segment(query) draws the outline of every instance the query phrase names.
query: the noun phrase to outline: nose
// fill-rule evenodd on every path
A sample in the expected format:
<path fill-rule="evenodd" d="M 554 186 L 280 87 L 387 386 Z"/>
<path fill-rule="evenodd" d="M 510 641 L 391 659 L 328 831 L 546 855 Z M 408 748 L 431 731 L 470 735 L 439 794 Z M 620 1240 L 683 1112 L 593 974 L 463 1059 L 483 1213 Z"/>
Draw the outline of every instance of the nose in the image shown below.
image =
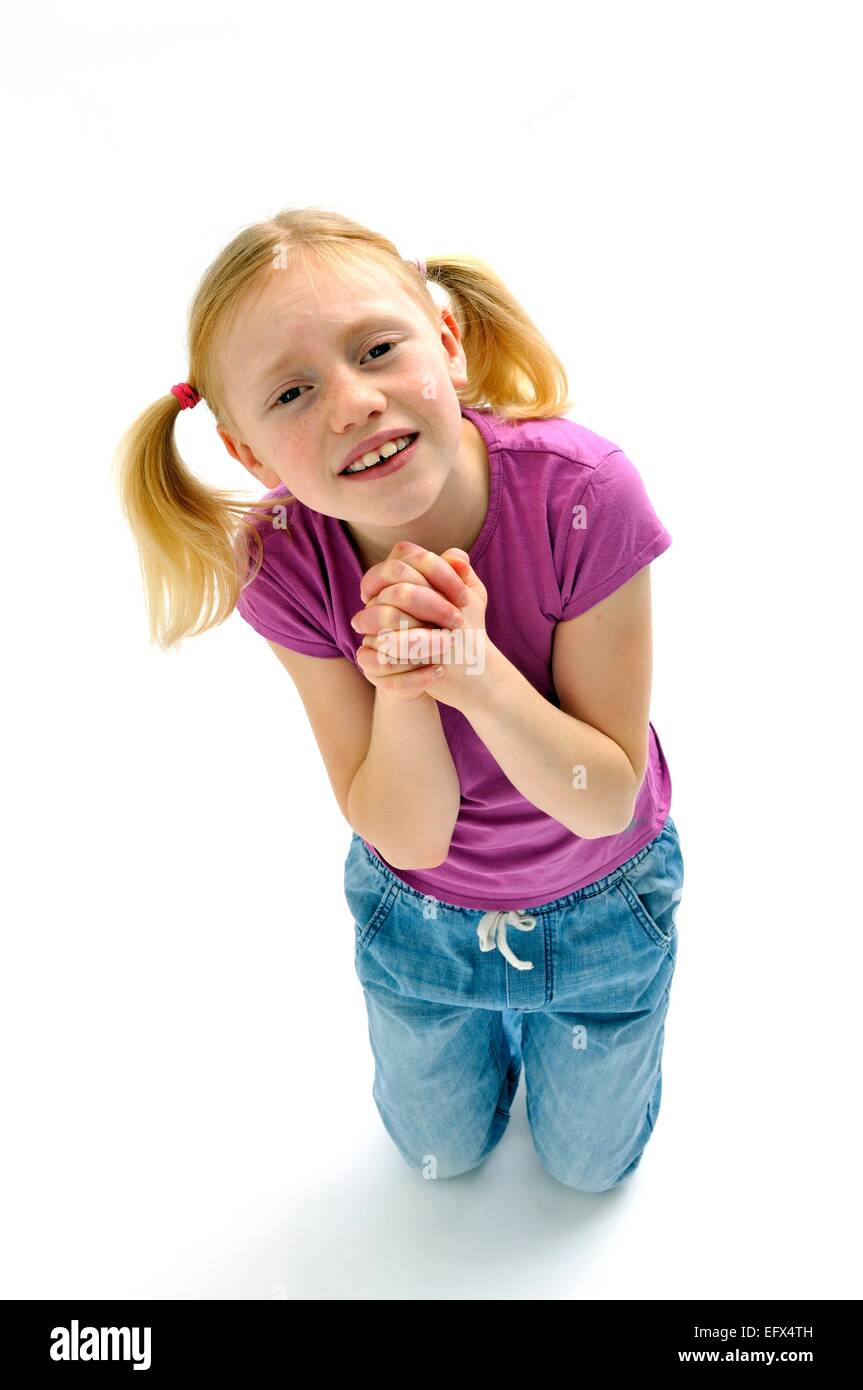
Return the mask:
<path fill-rule="evenodd" d="M 364 428 L 368 422 L 384 416 L 387 406 L 387 397 L 365 377 L 348 367 L 336 372 L 328 393 L 331 403 L 330 417 L 333 428 L 343 435 Z"/>

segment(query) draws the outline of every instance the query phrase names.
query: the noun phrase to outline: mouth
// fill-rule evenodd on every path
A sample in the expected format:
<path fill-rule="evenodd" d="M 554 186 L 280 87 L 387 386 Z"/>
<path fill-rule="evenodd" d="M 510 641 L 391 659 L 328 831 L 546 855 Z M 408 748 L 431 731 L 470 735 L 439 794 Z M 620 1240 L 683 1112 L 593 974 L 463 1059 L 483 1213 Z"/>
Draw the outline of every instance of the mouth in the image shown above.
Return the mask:
<path fill-rule="evenodd" d="M 354 472 L 341 471 L 337 476 L 350 481 L 358 481 L 375 477 L 381 479 L 396 472 L 404 466 L 414 454 L 419 436 L 419 432 L 405 436 L 409 442 L 395 453 L 373 465 Z"/>

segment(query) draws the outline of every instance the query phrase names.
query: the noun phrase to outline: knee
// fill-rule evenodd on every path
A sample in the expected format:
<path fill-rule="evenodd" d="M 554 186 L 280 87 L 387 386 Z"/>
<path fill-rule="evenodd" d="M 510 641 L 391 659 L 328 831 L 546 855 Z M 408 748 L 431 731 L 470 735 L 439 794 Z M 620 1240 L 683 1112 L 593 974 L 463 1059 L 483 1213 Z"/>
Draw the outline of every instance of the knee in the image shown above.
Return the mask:
<path fill-rule="evenodd" d="M 477 1157 L 464 1158 L 464 1156 L 429 1153 L 423 1156 L 418 1168 L 421 1177 L 426 1181 L 455 1178 L 475 1170 L 483 1163 L 488 1155 L 484 1153 Z"/>
<path fill-rule="evenodd" d="M 445 1146 L 436 1150 L 430 1147 L 429 1151 L 423 1154 L 418 1165 L 422 1177 L 427 1180 L 458 1177 L 479 1168 L 485 1162 L 496 1147 L 506 1129 L 509 1118 L 508 1113 L 496 1110 L 491 1131 L 484 1136 L 480 1143 Z"/>
<path fill-rule="evenodd" d="M 545 1170 L 558 1182 L 572 1190 L 592 1194 L 608 1191 L 620 1185 L 638 1166 L 642 1157 L 641 1153 L 622 1170 L 596 1156 L 591 1161 L 552 1161 L 538 1151 Z"/>

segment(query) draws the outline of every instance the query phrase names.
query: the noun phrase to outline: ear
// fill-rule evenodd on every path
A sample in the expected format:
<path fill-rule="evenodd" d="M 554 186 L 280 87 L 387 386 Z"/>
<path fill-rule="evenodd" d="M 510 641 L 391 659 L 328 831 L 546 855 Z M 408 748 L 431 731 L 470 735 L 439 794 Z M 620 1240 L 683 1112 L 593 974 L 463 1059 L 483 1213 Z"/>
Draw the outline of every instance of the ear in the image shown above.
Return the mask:
<path fill-rule="evenodd" d="M 247 445 L 240 445 L 239 450 L 231 436 L 222 426 L 217 426 L 217 432 L 229 453 L 244 466 L 254 479 L 266 489 L 271 490 L 278 488 L 282 481 L 274 470 L 260 463 Z"/>

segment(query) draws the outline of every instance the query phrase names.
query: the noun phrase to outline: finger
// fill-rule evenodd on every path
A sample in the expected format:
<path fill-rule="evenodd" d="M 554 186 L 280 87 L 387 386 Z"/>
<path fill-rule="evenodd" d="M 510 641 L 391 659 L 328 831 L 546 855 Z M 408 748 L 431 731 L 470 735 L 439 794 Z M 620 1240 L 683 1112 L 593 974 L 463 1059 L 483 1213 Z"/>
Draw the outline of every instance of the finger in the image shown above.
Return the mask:
<path fill-rule="evenodd" d="M 404 560 L 390 557 L 370 567 L 363 576 L 360 585 L 360 595 L 364 603 L 368 602 L 378 594 L 386 585 L 402 582 L 411 582 L 421 586 L 429 586 L 429 582 L 422 573 Z"/>
<path fill-rule="evenodd" d="M 387 624 L 376 618 L 373 605 L 355 613 L 350 622 L 354 632 L 360 632 L 366 637 L 374 637 L 380 628 L 387 628 L 392 631 L 402 631 L 402 624 L 406 623 L 408 627 L 422 627 L 421 621 L 415 617 L 411 617 L 409 613 L 396 613 L 396 622 Z"/>
<path fill-rule="evenodd" d="M 366 638 L 358 651 L 357 660 L 360 661 L 360 654 L 363 654 L 363 665 L 370 673 L 375 671 L 384 676 L 417 669 L 422 665 L 430 664 L 426 661 L 413 661 L 408 658 L 400 659 L 397 643 L 394 647 L 386 645 L 375 647 L 376 638 Z"/>
<path fill-rule="evenodd" d="M 363 627 L 362 631 L 377 631 L 381 627 L 398 628 L 403 617 L 419 619 L 423 624 L 435 627 L 459 627 L 464 624 L 463 613 L 436 590 L 427 586 L 401 582 L 384 588 L 377 597 L 367 602 L 364 612 L 370 625 Z"/>
<path fill-rule="evenodd" d="M 409 687 L 423 686 L 435 679 L 436 664 L 431 663 L 419 665 L 410 662 L 394 664 L 379 661 L 379 654 L 361 646 L 357 654 L 357 663 L 364 675 L 374 684 L 383 684 L 400 677 L 406 680 Z"/>
<path fill-rule="evenodd" d="M 460 577 L 469 575 L 471 568 L 469 559 L 457 552 L 450 551 L 444 553 L 442 557 L 449 564 L 455 568 Z"/>
<path fill-rule="evenodd" d="M 436 553 L 408 541 L 400 541 L 394 548 L 394 557 L 404 560 L 424 576 L 432 587 L 445 596 L 453 605 L 458 606 L 467 602 L 470 596 L 459 575 L 449 562 Z"/>
<path fill-rule="evenodd" d="M 432 668 L 423 668 L 423 674 L 422 679 L 416 671 L 409 672 L 392 680 L 378 683 L 375 688 L 391 699 L 411 700 L 420 699 L 425 692 L 431 696 L 433 688 L 437 688 L 438 680 Z"/>
<path fill-rule="evenodd" d="M 427 664 L 437 665 L 443 662 L 451 662 L 459 658 L 459 649 L 453 645 L 453 635 L 449 629 L 416 628 L 409 631 L 401 632 L 391 631 L 364 637 L 362 646 L 373 653 L 383 663 L 415 666 Z"/>
<path fill-rule="evenodd" d="M 387 606 L 370 604 L 365 609 L 361 610 L 351 618 L 350 623 L 354 631 L 367 635 L 373 635 L 383 628 L 399 631 L 403 624 L 408 628 L 423 626 L 423 621 L 390 606 L 390 617 L 388 621 L 377 611 Z"/>

